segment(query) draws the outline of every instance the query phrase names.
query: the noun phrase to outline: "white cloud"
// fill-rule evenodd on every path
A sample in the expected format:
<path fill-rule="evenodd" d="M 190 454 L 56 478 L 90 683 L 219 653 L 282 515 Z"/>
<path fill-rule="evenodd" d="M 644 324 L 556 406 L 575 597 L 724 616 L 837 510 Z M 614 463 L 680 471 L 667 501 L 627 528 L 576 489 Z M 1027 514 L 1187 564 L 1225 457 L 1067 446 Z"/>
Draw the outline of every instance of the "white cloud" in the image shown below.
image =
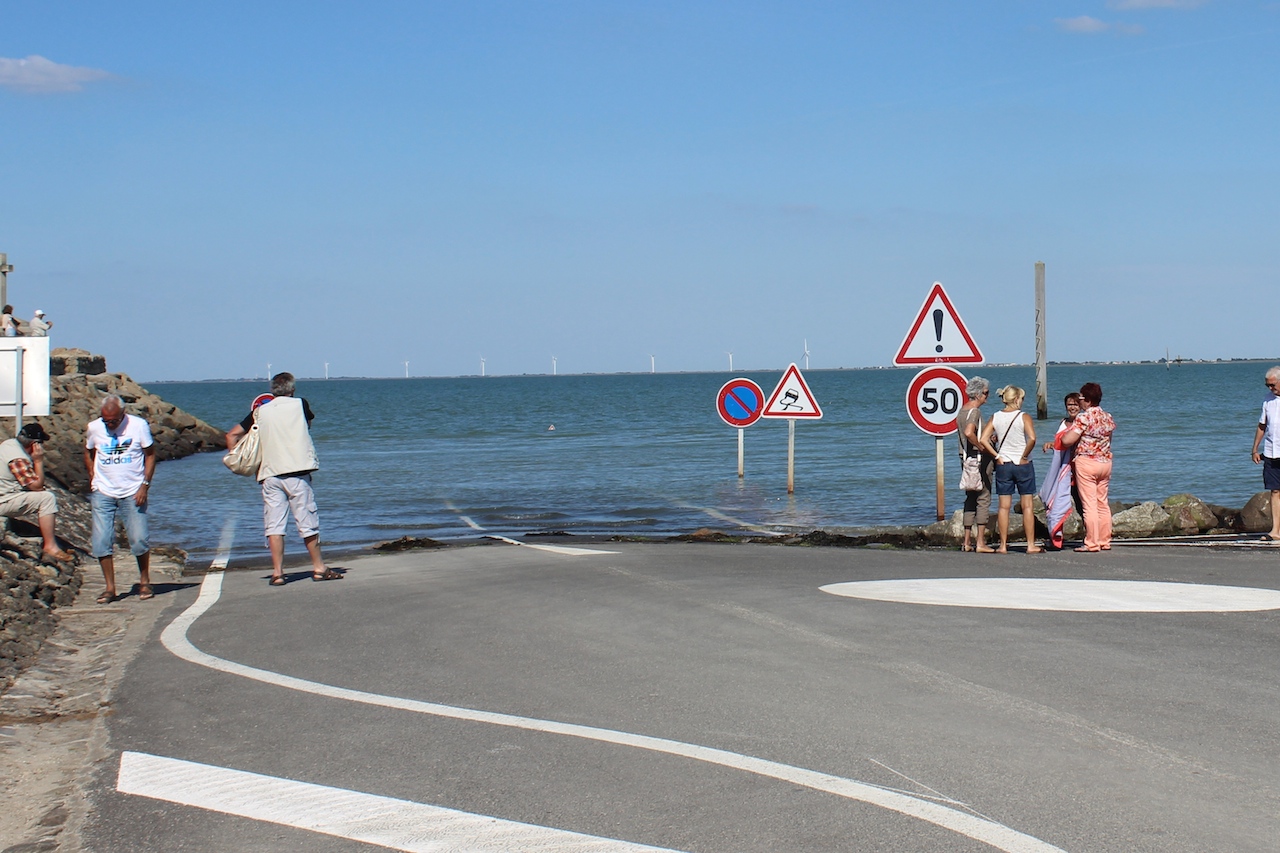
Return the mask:
<path fill-rule="evenodd" d="M 1129 24 L 1120 22 L 1110 23 L 1085 15 L 1072 18 L 1055 18 L 1054 22 L 1057 28 L 1061 31 L 1073 34 L 1086 35 L 1094 35 L 1110 32 L 1125 35 L 1141 35 L 1146 31 L 1139 25 Z"/>
<path fill-rule="evenodd" d="M 108 72 L 97 69 L 59 64 L 38 55 L 32 55 L 24 59 L 0 58 L 0 87 L 26 93 L 39 94 L 73 92 L 80 91 L 85 84 L 112 77 Z"/>
<path fill-rule="evenodd" d="M 1108 7 L 1119 10 L 1132 10 L 1166 8 L 1182 8 L 1187 9 L 1194 8 L 1204 5 L 1209 0 L 1109 0 Z"/>
<path fill-rule="evenodd" d="M 1053 22 L 1061 31 L 1078 34 L 1093 34 L 1105 32 L 1109 29 L 1109 24 L 1087 15 L 1083 15 L 1078 17 L 1066 19 L 1057 17 Z"/>

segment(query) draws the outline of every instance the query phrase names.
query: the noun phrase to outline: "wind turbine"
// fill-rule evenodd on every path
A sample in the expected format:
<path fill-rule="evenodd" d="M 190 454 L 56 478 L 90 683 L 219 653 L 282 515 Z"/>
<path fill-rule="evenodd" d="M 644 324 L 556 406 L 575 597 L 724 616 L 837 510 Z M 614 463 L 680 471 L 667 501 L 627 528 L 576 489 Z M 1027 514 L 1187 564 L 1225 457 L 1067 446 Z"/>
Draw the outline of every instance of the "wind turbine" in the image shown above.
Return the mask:
<path fill-rule="evenodd" d="M 271 376 L 271 363 L 267 363 L 267 379 L 270 380 Z"/>
<path fill-rule="evenodd" d="M 552 358 L 553 372 L 553 376 L 557 374 L 557 357 L 553 355 Z"/>
<path fill-rule="evenodd" d="M 805 371 L 809 370 L 809 364 L 810 352 L 807 345 L 807 339 L 804 339 L 804 350 L 803 355 L 805 367 Z"/>
<path fill-rule="evenodd" d="M 651 364 L 651 374 L 656 373 L 655 366 L 655 356 L 652 354 L 650 354 Z"/>
<path fill-rule="evenodd" d="M 733 352 L 729 351 L 731 352 L 727 352 L 729 365 L 729 371 L 732 372 L 733 370 Z"/>
<path fill-rule="evenodd" d="M 485 368 L 486 363 L 486 359 L 482 356 L 480 357 L 481 373 L 482 378 L 486 375 Z"/>
<path fill-rule="evenodd" d="M 405 378 L 409 378 L 409 362 L 407 360 L 403 362 L 405 369 Z"/>
<path fill-rule="evenodd" d="M 324 365 L 325 371 L 325 379 L 328 380 L 329 378 L 329 363 L 325 361 Z"/>

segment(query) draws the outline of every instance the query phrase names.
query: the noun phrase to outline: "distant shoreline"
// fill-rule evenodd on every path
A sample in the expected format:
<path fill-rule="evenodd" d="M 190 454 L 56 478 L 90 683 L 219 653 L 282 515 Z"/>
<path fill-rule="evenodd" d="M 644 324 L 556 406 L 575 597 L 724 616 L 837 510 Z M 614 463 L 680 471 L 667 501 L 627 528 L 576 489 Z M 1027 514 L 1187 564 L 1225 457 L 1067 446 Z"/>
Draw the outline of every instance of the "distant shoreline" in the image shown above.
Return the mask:
<path fill-rule="evenodd" d="M 738 375 L 746 373 L 782 372 L 786 367 L 766 367 L 733 371 L 717 370 L 588 372 L 554 374 L 546 373 L 492 374 L 485 376 L 470 374 L 439 376 L 428 375 L 402 376 L 361 376 L 297 377 L 299 381 L 312 382 L 337 381 L 391 381 L 557 377 L 675 375 Z M 1202 365 L 1280 362 L 1280 358 L 1240 358 L 1209 359 L 1163 359 L 1131 361 L 1048 361 L 1047 365 L 1053 367 L 1134 366 L 1163 366 Z M 182 380 L 151 380 L 139 384 L 150 385 L 214 383 L 266 383 L 269 379 L 260 377 L 243 377 Z M 807 373 L 871 371 L 917 371 L 925 365 L 900 366 L 894 365 L 860 367 L 806 368 Z M 961 369 L 988 368 L 1035 368 L 1034 363 L 1001 363 L 987 362 L 980 365 L 960 365 Z"/>

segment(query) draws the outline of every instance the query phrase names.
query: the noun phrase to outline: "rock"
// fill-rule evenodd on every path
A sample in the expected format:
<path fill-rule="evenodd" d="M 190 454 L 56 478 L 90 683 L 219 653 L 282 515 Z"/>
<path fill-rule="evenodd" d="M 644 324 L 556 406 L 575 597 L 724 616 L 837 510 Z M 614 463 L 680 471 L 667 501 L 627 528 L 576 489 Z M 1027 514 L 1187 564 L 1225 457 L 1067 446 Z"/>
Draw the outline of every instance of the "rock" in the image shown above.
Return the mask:
<path fill-rule="evenodd" d="M 1175 532 L 1187 535 L 1192 535 L 1213 529 L 1218 526 L 1217 517 L 1209 506 L 1191 494 L 1184 493 L 1168 497 L 1161 506 L 1170 514 L 1170 522 Z"/>
<path fill-rule="evenodd" d="M 1245 532 L 1245 529 L 1240 509 L 1235 509 L 1209 504 L 1210 509 L 1217 519 L 1215 529 L 1237 532 Z"/>
<path fill-rule="evenodd" d="M 427 537 L 413 537 L 405 535 L 397 539 L 378 543 L 373 546 L 374 550 L 389 551 L 402 551 L 425 548 L 436 548 L 445 547 L 445 544 Z"/>
<path fill-rule="evenodd" d="M 96 375 L 106 373 L 106 363 L 104 356 L 92 354 L 85 350 L 76 348 L 54 348 L 50 354 L 50 376 L 60 376 L 72 374 Z"/>
<path fill-rule="evenodd" d="M 1136 538 L 1170 534 L 1175 531 L 1170 521 L 1170 514 L 1159 505 L 1153 502 L 1144 502 L 1113 515 L 1112 523 L 1113 535 L 1118 538 Z"/>
<path fill-rule="evenodd" d="M 729 535 L 721 531 L 717 531 L 707 528 L 700 528 L 692 533 L 668 538 L 672 541 L 699 542 L 719 542 L 738 541 L 738 538 Z"/>
<path fill-rule="evenodd" d="M 1240 512 L 1241 522 L 1246 532 L 1267 532 L 1271 530 L 1272 520 L 1270 505 L 1270 491 L 1264 491 L 1255 494 L 1246 504 Z"/>

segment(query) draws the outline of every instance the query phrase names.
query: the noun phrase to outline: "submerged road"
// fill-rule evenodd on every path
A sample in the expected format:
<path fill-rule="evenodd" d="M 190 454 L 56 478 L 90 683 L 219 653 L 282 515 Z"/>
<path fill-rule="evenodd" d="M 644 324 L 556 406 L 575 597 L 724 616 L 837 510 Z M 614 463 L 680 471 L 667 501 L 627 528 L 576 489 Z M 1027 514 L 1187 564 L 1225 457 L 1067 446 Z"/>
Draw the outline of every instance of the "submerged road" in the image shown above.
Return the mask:
<path fill-rule="evenodd" d="M 344 580 L 313 584 L 304 571 L 283 588 L 268 587 L 265 572 L 220 572 L 170 595 L 155 637 L 130 667 L 114 698 L 107 752 L 92 784 L 85 847 L 97 851 L 637 850 L 734 851 L 1270 851 L 1280 836 L 1280 550 L 1121 548 L 1107 554 L 979 555 L 948 552 L 710 544 L 597 544 L 545 549 L 497 541 L 483 546 L 338 561 Z"/>

